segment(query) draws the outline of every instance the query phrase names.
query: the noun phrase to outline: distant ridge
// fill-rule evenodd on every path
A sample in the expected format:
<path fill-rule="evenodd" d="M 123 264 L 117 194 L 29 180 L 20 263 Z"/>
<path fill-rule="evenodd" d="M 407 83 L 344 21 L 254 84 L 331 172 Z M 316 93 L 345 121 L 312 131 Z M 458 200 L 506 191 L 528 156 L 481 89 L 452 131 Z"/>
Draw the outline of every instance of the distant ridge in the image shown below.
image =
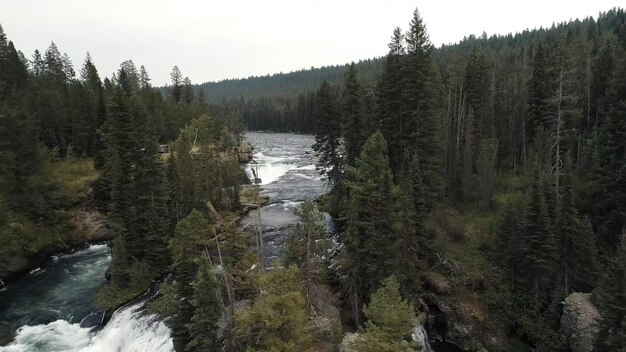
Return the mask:
<path fill-rule="evenodd" d="M 324 79 L 333 85 L 340 82 L 349 64 L 341 65 L 326 66 L 318 68 L 304 69 L 292 72 L 236 79 L 229 79 L 216 82 L 207 82 L 195 85 L 194 89 L 198 91 L 202 90 L 208 102 L 213 103 L 220 103 L 225 100 L 240 99 L 242 96 L 245 100 L 263 97 L 292 97 L 301 92 L 312 91 L 316 90 Z M 375 58 L 360 61 L 355 64 L 361 80 L 374 80 L 382 71 L 384 58 Z"/>

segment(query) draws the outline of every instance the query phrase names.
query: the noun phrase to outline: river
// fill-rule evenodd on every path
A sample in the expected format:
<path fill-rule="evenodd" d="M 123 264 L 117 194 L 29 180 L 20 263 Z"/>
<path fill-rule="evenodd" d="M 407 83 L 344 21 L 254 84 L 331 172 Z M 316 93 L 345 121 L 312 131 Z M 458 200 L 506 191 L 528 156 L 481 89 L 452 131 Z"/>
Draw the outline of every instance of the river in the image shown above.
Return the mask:
<path fill-rule="evenodd" d="M 104 273 L 110 262 L 110 251 L 107 245 L 97 244 L 70 254 L 53 257 L 50 262 L 19 279 L 0 292 L 0 336 L 14 335 L 10 344 L 0 348 L 1 352 L 169 352 L 173 350 L 169 328 L 154 316 L 145 313 L 145 305 L 142 301 L 117 310 L 105 327 L 99 328 L 103 313 L 95 307 L 94 296 L 105 283 Z M 247 141 L 255 147 L 254 159 L 258 164 L 253 165 L 262 181 L 263 194 L 270 197 L 270 201 L 260 209 L 265 247 L 265 257 L 268 264 L 279 257 L 285 237 L 284 227 L 297 221 L 292 211 L 305 199 L 315 199 L 326 191 L 326 186 L 315 170 L 315 160 L 311 148 L 314 138 L 307 135 L 250 132 L 246 136 Z M 241 225 L 256 224 L 259 220 L 257 212 L 252 212 L 241 220 Z M 247 165 L 247 171 L 250 175 L 252 166 Z"/>
<path fill-rule="evenodd" d="M 95 305 L 94 296 L 105 283 L 104 273 L 110 262 L 110 249 L 105 244 L 96 244 L 70 254 L 53 257 L 48 264 L 31 272 L 0 292 L 0 337 L 9 335 L 13 336 L 11 344 L 0 348 L 1 352 L 173 352 L 173 346 L 169 328 L 155 316 L 145 313 L 145 301 L 140 301 L 118 309 L 104 327 L 99 326 L 102 320 L 102 313 Z M 270 199 L 258 212 L 253 211 L 239 221 L 241 228 L 253 232 L 260 222 L 263 232 L 265 264 L 269 266 L 279 258 L 285 244 L 288 227 L 298 221 L 293 212 L 304 200 L 315 199 L 327 191 L 327 186 L 315 169 L 316 160 L 311 148 L 315 138 L 309 135 L 249 132 L 246 136 L 247 141 L 254 146 L 254 161 L 244 167 L 250 178 L 255 174 L 261 179 L 262 193 Z M 415 333 L 416 338 L 428 343 L 423 328 L 417 327 Z M 326 214 L 326 224 L 329 232 L 334 231 L 330 217 Z"/>

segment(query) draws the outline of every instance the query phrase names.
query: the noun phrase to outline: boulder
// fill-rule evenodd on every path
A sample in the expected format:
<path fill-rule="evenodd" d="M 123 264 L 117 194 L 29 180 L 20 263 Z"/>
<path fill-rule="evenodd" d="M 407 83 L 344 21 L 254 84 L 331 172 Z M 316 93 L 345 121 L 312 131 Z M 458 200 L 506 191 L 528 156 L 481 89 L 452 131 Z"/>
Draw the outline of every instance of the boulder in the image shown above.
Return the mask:
<path fill-rule="evenodd" d="M 91 242 L 103 241 L 112 239 L 115 235 L 114 231 L 110 228 L 109 219 L 103 214 L 94 210 L 80 210 L 72 220 L 72 221 L 81 237 L 85 240 Z"/>
<path fill-rule="evenodd" d="M 339 350 L 341 352 L 357 352 L 357 351 L 353 346 L 364 342 L 364 338 L 358 333 L 346 333 L 343 338 L 340 345 Z"/>
<path fill-rule="evenodd" d="M 563 314 L 561 318 L 561 333 L 565 338 L 570 348 L 574 352 L 591 352 L 593 349 L 593 343 L 597 336 L 598 332 L 598 324 L 600 315 L 590 299 L 591 293 L 572 293 L 563 301 Z"/>
<path fill-rule="evenodd" d="M 238 155 L 238 159 L 240 163 L 246 163 L 251 161 L 253 157 L 253 150 L 252 146 L 246 143 L 242 143 L 237 149 Z"/>

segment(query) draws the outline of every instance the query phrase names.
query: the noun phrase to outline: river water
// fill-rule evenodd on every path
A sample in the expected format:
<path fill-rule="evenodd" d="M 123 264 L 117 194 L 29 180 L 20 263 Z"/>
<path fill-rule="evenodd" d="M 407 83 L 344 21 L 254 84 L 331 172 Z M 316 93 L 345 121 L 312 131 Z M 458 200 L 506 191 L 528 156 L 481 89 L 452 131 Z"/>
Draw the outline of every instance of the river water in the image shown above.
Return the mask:
<path fill-rule="evenodd" d="M 102 318 L 102 312 L 97 309 L 94 302 L 94 296 L 105 283 L 104 273 L 110 262 L 110 249 L 105 245 L 99 244 L 69 254 L 56 257 L 43 267 L 35 270 L 18 280 L 0 293 L 0 336 L 15 333 L 13 340 L 9 345 L 0 348 L 0 352 L 167 352 L 173 351 L 169 328 L 155 317 L 145 313 L 145 302 L 139 302 L 117 310 L 104 328 L 98 328 Z M 311 149 L 314 140 L 312 136 L 293 134 L 259 133 L 250 132 L 245 137 L 254 147 L 254 168 L 262 182 L 263 194 L 270 197 L 270 202 L 260 209 L 267 265 L 279 258 L 286 232 L 285 227 L 296 222 L 293 211 L 304 199 L 315 199 L 326 191 L 325 184 L 315 170 L 315 158 Z M 240 220 L 241 227 L 255 226 L 259 220 L 256 210 Z M 251 176 L 253 166 L 249 164 L 246 169 Z"/>
<path fill-rule="evenodd" d="M 254 161 L 246 166 L 246 172 L 251 179 L 255 175 L 261 180 L 262 194 L 269 197 L 269 202 L 260 209 L 260 220 L 257 211 L 252 211 L 246 216 L 240 220 L 240 225 L 250 232 L 254 232 L 260 221 L 263 233 L 265 264 L 270 267 L 274 261 L 279 260 L 290 226 L 297 222 L 297 218 L 293 212 L 305 199 L 314 200 L 327 191 L 327 185 L 321 178 L 315 168 L 316 159 L 311 148 L 314 142 L 314 136 L 283 133 L 256 133 L 252 132 L 247 134 L 246 139 L 255 148 L 253 157 Z M 326 222 L 328 229 L 332 232 L 332 222 L 327 214 Z"/>

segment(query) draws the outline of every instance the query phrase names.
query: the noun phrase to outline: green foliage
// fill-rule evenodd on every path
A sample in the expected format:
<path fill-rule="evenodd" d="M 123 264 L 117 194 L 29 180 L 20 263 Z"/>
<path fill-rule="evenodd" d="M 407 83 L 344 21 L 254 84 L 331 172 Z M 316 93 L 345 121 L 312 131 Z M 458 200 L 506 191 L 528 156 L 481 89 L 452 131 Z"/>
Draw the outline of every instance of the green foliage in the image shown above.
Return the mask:
<path fill-rule="evenodd" d="M 597 303 L 601 317 L 599 325 L 600 329 L 595 346 L 595 350 L 600 351 L 624 351 L 626 348 L 626 242 L 626 233 L 622 235 L 620 246 L 615 256 L 609 262 L 602 278 L 599 286 L 594 292 L 594 298 Z"/>
<path fill-rule="evenodd" d="M 325 176 L 334 191 L 339 191 L 343 178 L 343 150 L 341 142 L 341 120 L 337 102 L 336 94 L 326 81 L 323 81 L 319 89 L 316 94 L 317 101 L 316 102 L 317 110 L 316 117 L 317 127 L 313 149 L 318 157 L 316 167 L 320 174 Z"/>
<path fill-rule="evenodd" d="M 299 270 L 294 265 L 288 268 L 277 268 L 263 275 L 260 280 L 261 294 L 255 300 L 251 309 L 235 314 L 235 339 L 239 344 L 256 350 L 280 352 L 313 351 L 311 335 L 307 326 L 308 316 L 307 302 L 302 287 Z"/>
<path fill-rule="evenodd" d="M 341 101 L 343 130 L 344 146 L 346 157 L 345 161 L 347 165 L 353 165 L 360 153 L 363 144 L 367 138 L 371 133 L 371 128 L 370 123 L 366 119 L 363 101 L 363 93 L 362 88 L 357 78 L 357 70 L 353 62 L 345 74 L 344 83 L 344 89 L 342 93 Z"/>
<path fill-rule="evenodd" d="M 330 247 L 329 241 L 326 237 L 326 228 L 324 224 L 324 214 L 318 210 L 312 201 L 306 200 L 300 207 L 294 210 L 294 214 L 299 217 L 299 221 L 295 226 L 290 237 L 289 237 L 285 254 L 285 263 L 298 265 L 306 281 L 310 283 L 315 275 L 323 273 L 322 259 L 327 253 Z"/>
<path fill-rule="evenodd" d="M 218 321 L 222 317 L 223 311 L 222 303 L 219 296 L 220 292 L 220 287 L 208 259 L 205 258 L 200 261 L 197 277 L 193 283 L 193 298 L 191 302 L 194 312 L 190 322 L 187 327 L 191 339 L 187 345 L 186 351 L 216 351 L 220 350 L 221 343 L 219 340 Z"/>
<path fill-rule="evenodd" d="M 359 325 L 361 304 L 367 300 L 373 287 L 397 268 L 395 249 L 399 242 L 393 240 L 393 226 L 392 222 L 394 205 L 393 200 L 394 186 L 387 156 L 387 146 L 385 140 L 380 132 L 376 132 L 365 143 L 360 156 L 356 162 L 355 167 L 347 167 L 348 179 L 347 183 L 350 196 L 350 201 L 347 211 L 347 220 L 341 268 L 346 292 L 346 302 L 351 310 L 354 323 Z"/>
<path fill-rule="evenodd" d="M 362 309 L 367 319 L 368 319 L 363 330 L 363 341 L 358 342 L 354 347 L 358 351 L 373 351 L 380 352 L 403 351 L 415 351 L 415 342 L 411 341 L 411 333 L 417 323 L 414 307 L 401 297 L 400 293 L 399 284 L 393 275 L 382 281 L 381 287 L 377 291 L 373 293 L 369 304 Z"/>
<path fill-rule="evenodd" d="M 403 339 L 410 335 L 416 322 L 414 309 L 407 301 L 402 299 L 399 288 L 400 288 L 398 281 L 393 275 L 382 281 L 381 287 L 373 293 L 369 304 L 363 310 L 365 316 L 368 320 L 365 326 L 365 332 L 377 331 L 390 340 L 398 340 Z"/>
<path fill-rule="evenodd" d="M 110 267 L 111 283 L 99 291 L 96 298 L 97 305 L 108 310 L 114 310 L 132 300 L 147 291 L 152 283 L 153 274 L 152 269 L 146 263 L 138 261 L 129 257 L 123 240 L 118 236 L 113 242 L 112 259 Z"/>
<path fill-rule="evenodd" d="M 184 339 L 191 338 L 188 326 L 195 311 L 192 302 L 195 294 L 193 286 L 191 284 L 198 276 L 199 264 L 203 263 L 199 260 L 214 236 L 214 232 L 213 228 L 209 226 L 208 222 L 199 211 L 194 210 L 185 218 L 177 223 L 175 234 L 169 242 L 169 246 L 170 250 L 173 255 L 173 259 L 171 267 L 175 281 L 174 288 L 178 302 L 177 314 L 172 319 L 172 327 L 174 334 Z"/>

